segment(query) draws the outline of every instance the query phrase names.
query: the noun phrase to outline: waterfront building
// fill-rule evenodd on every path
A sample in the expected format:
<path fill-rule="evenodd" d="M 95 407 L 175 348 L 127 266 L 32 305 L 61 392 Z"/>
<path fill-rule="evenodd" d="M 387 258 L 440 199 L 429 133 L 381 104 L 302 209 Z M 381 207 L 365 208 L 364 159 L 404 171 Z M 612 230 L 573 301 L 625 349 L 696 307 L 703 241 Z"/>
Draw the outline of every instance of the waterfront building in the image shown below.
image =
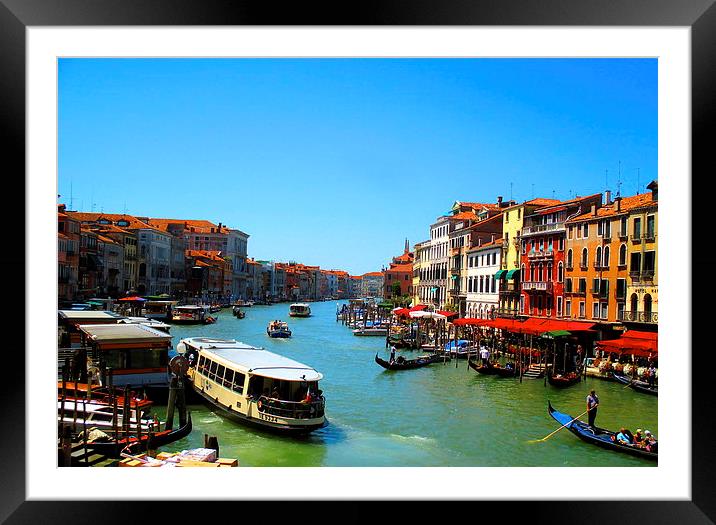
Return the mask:
<path fill-rule="evenodd" d="M 246 281 L 246 288 L 244 298 L 252 300 L 261 299 L 262 277 L 262 265 L 253 259 L 247 259 L 248 277 Z"/>
<path fill-rule="evenodd" d="M 424 304 L 427 299 L 427 286 L 424 285 L 422 280 L 426 266 L 428 256 L 428 252 L 430 248 L 430 240 L 425 240 L 414 245 L 414 249 L 415 259 L 413 263 L 413 267 L 412 290 L 413 290 L 412 301 L 413 306 L 420 304 Z"/>
<path fill-rule="evenodd" d="M 550 206 L 540 208 L 526 217 L 520 238 L 521 250 L 520 280 L 521 284 L 520 314 L 538 317 L 561 317 L 565 314 L 564 291 L 566 230 L 565 222 L 590 210 L 592 213 L 602 205 L 601 193 L 583 197 L 579 197 Z M 582 300 L 579 306 L 582 317 L 586 316 L 586 304 Z"/>
<path fill-rule="evenodd" d="M 121 244 L 109 237 L 96 232 L 97 238 L 97 255 L 102 264 L 100 274 L 98 295 L 116 298 L 123 295 L 124 248 Z"/>
<path fill-rule="evenodd" d="M 79 265 L 80 223 L 65 212 L 66 208 L 64 204 L 59 204 L 57 213 L 58 224 L 58 300 L 70 302 L 76 298 L 78 285 Z"/>
<path fill-rule="evenodd" d="M 519 312 L 520 296 L 521 291 L 520 280 L 520 267 L 521 261 L 520 238 L 525 216 L 530 215 L 540 208 L 546 206 L 558 205 L 559 200 L 553 199 L 536 198 L 519 204 L 514 204 L 504 209 L 502 214 L 503 222 L 502 228 L 503 234 L 501 270 L 506 270 L 501 275 L 498 285 L 499 293 L 499 304 L 496 314 L 506 316 L 517 316 Z"/>
<path fill-rule="evenodd" d="M 635 328 L 644 329 L 646 325 L 657 325 L 656 307 L 658 296 L 656 265 L 656 230 L 657 202 L 655 192 L 627 197 L 618 197 L 611 201 L 611 193 L 606 191 L 604 206 L 567 220 L 567 239 L 565 293 L 565 317 L 576 318 L 587 318 L 597 322 L 632 324 Z"/>
<path fill-rule="evenodd" d="M 493 235 L 489 241 L 482 243 L 482 237 L 478 238 L 476 243 L 466 249 L 466 283 L 464 287 L 465 293 L 465 305 L 461 313 L 461 317 L 488 319 L 494 319 L 499 305 L 500 286 L 505 282 L 495 276 L 502 266 L 502 261 L 504 238 Z"/>
<path fill-rule="evenodd" d="M 629 280 L 627 288 L 627 306 L 620 319 L 625 325 L 640 328 L 647 324 L 656 328 L 658 321 L 658 203 L 658 181 L 652 181 L 647 187 L 651 193 L 646 195 L 643 205 L 635 206 L 631 211 L 628 218 L 628 234 Z"/>
<path fill-rule="evenodd" d="M 399 297 L 412 296 L 412 277 L 413 271 L 414 253 L 410 252 L 407 238 L 405 241 L 404 251 L 401 255 L 394 257 L 390 263 L 388 268 L 383 271 L 384 283 L 383 297 L 389 299 L 394 297 L 394 289 L 396 282 L 400 288 Z"/>
<path fill-rule="evenodd" d="M 362 289 L 362 276 L 350 276 L 350 281 L 349 298 L 356 298 L 361 297 Z"/>
<path fill-rule="evenodd" d="M 90 224 L 89 227 L 94 231 L 117 242 L 122 247 L 123 253 L 123 265 L 121 289 L 120 295 L 129 295 L 136 294 L 138 266 L 137 262 L 138 258 L 138 245 L 136 233 L 112 224 Z M 184 263 L 183 251 L 181 257 L 182 267 Z"/>
<path fill-rule="evenodd" d="M 170 259 L 171 235 L 133 216 L 125 214 L 114 214 L 91 212 L 81 212 L 67 211 L 66 213 L 78 220 L 85 226 L 94 225 L 106 226 L 113 225 L 134 233 L 137 239 L 138 252 L 137 269 L 137 283 L 136 292 L 140 295 L 157 295 L 170 292 Z"/>
<path fill-rule="evenodd" d="M 231 259 L 232 273 L 231 295 L 233 299 L 242 298 L 247 286 L 248 273 L 247 258 L 247 244 L 249 235 L 237 229 L 231 229 L 219 221 L 218 225 L 206 220 L 195 220 L 156 218 L 146 218 L 148 223 L 162 230 L 171 232 L 176 235 L 185 237 L 186 249 L 204 251 L 218 251 Z"/>
<path fill-rule="evenodd" d="M 382 272 L 369 272 L 362 275 L 360 297 L 382 297 L 384 286 L 384 277 Z"/>
<path fill-rule="evenodd" d="M 77 295 L 84 300 L 100 295 L 100 284 L 103 268 L 103 264 L 98 255 L 98 251 L 97 234 L 83 226 L 80 230 L 80 239 L 79 262 L 78 285 Z"/>
<path fill-rule="evenodd" d="M 437 219 L 436 222 L 430 225 L 430 248 L 427 252 L 427 257 L 423 264 L 425 275 L 421 281 L 427 289 L 427 297 L 424 304 L 432 305 L 437 309 L 444 309 L 446 303 L 448 271 L 450 216 L 442 216 Z"/>
<path fill-rule="evenodd" d="M 232 275 L 231 260 L 222 256 L 221 251 L 199 250 L 186 250 L 186 273 L 187 277 L 186 290 L 186 295 L 204 302 L 218 302 L 231 296 Z"/>

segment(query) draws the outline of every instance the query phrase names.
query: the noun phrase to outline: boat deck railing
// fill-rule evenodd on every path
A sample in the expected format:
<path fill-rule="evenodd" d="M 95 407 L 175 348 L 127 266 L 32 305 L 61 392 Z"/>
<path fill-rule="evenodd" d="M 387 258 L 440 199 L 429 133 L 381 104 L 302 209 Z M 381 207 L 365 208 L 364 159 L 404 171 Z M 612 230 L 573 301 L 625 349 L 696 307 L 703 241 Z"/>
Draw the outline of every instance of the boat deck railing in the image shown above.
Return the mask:
<path fill-rule="evenodd" d="M 312 419 L 324 416 L 325 404 L 325 399 L 322 395 L 318 400 L 309 403 L 281 400 L 264 396 L 260 396 L 258 400 L 261 404 L 259 411 L 265 414 L 273 415 L 281 417 L 297 419 Z"/>

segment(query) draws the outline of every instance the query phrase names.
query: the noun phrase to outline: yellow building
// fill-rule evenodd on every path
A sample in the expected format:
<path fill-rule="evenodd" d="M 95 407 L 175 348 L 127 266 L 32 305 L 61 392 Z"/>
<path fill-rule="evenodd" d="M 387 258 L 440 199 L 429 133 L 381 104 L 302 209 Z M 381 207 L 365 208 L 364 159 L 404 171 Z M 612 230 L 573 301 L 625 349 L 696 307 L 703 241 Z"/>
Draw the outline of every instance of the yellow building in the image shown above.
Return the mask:
<path fill-rule="evenodd" d="M 558 204 L 560 200 L 537 198 L 520 204 L 515 204 L 503 210 L 503 239 L 501 260 L 502 264 L 501 269 L 506 271 L 500 276 L 505 280 L 500 286 L 498 315 L 517 315 L 520 305 L 520 287 L 519 282 L 520 252 L 519 241 L 524 222 L 525 215 L 529 215 L 541 207 Z"/>

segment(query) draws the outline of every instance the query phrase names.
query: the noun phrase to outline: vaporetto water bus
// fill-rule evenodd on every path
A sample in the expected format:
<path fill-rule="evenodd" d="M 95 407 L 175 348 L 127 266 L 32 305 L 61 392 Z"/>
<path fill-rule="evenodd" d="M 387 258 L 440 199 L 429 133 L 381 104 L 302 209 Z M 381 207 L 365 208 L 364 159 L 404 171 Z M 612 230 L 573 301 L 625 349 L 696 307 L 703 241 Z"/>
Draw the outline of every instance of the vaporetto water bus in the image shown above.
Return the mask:
<path fill-rule="evenodd" d="M 308 317 L 311 315 L 311 311 L 310 306 L 306 303 L 295 303 L 290 305 L 289 310 L 289 316 L 294 317 Z"/>
<path fill-rule="evenodd" d="M 233 340 L 206 338 L 187 338 L 181 340 L 177 346 L 177 352 L 189 360 L 188 378 L 194 392 L 201 396 L 203 400 L 219 410 L 221 414 L 235 421 L 287 433 L 307 433 L 322 427 L 326 424 L 325 413 L 325 399 L 317 385 L 323 375 L 311 367 L 280 355 Z"/>

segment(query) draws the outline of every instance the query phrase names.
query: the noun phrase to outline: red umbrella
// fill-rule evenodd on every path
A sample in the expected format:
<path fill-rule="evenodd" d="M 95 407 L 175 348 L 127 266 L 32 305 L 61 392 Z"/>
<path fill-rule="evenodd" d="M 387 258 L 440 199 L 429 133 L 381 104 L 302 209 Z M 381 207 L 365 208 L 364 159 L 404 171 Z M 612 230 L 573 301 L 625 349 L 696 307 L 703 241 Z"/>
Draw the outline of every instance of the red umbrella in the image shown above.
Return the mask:
<path fill-rule="evenodd" d="M 136 296 L 130 296 L 132 297 L 127 297 L 119 299 L 117 300 L 120 301 L 147 301 L 144 298 Z"/>
<path fill-rule="evenodd" d="M 455 312 L 443 311 L 439 311 L 439 310 L 436 312 L 447 317 L 448 318 L 459 315 Z"/>

